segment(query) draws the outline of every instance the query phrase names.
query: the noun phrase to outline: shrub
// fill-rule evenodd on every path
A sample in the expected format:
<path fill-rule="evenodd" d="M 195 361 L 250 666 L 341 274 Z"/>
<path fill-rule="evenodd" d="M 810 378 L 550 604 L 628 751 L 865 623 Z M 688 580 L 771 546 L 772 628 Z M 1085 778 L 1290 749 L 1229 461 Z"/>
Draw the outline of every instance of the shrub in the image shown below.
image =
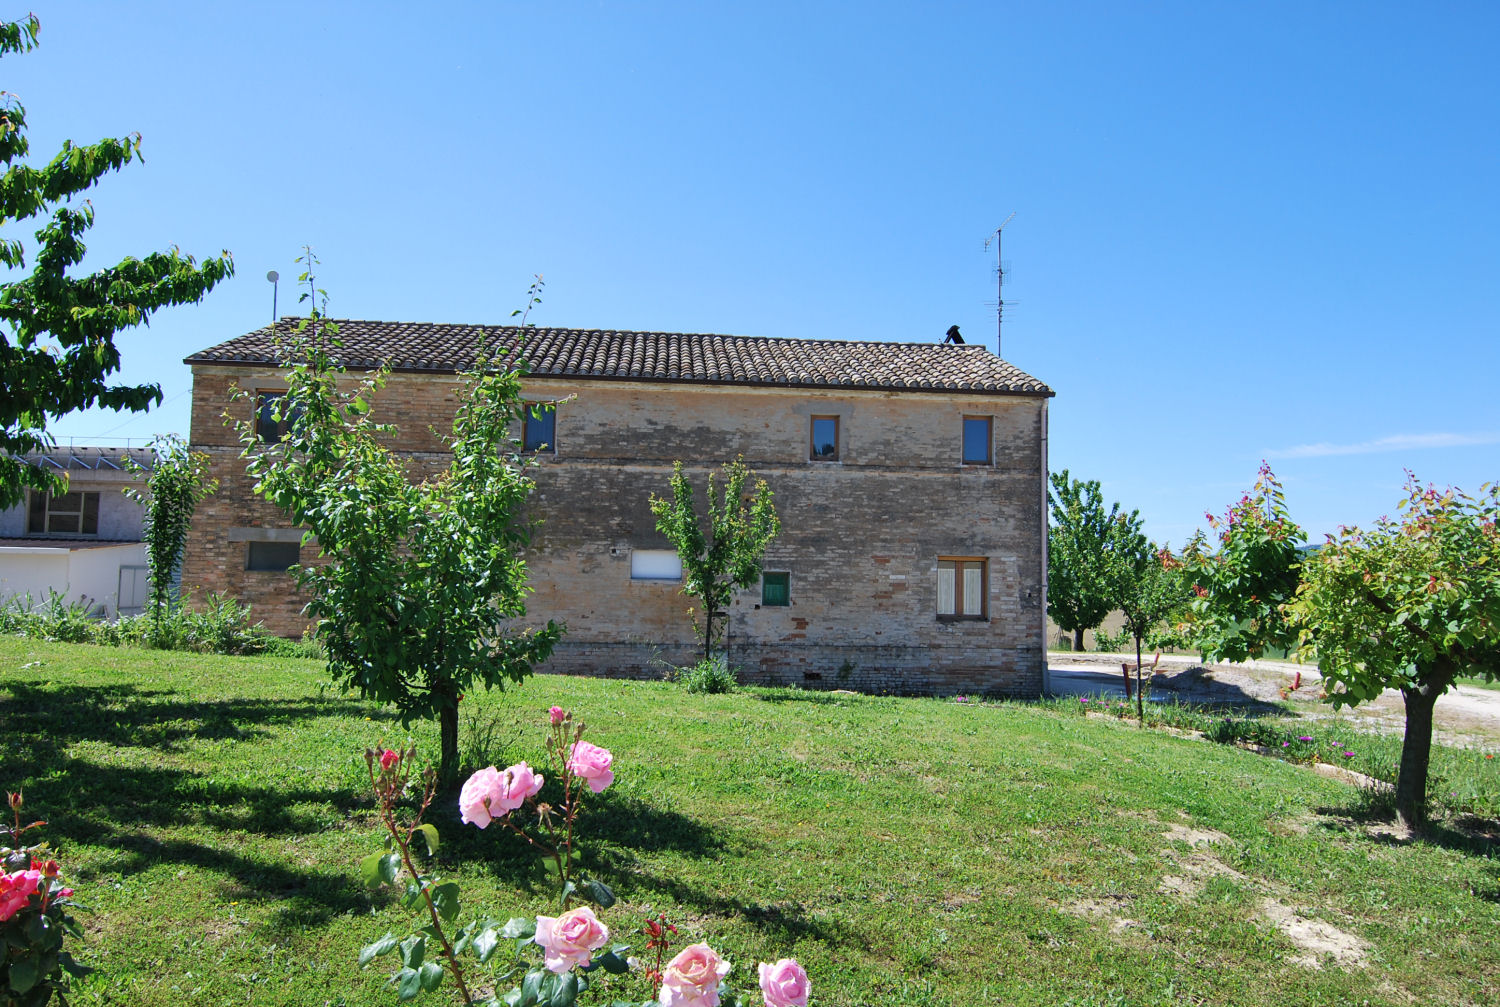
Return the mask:
<path fill-rule="evenodd" d="M 252 623 L 251 608 L 220 594 L 208 594 L 201 611 L 175 606 L 163 611 L 158 621 L 149 615 L 123 616 L 112 622 L 98 617 L 89 600 L 71 600 L 52 590 L 45 601 L 36 605 L 29 594 L 15 596 L 0 607 L 0 632 L 69 643 L 90 643 L 107 646 L 129 646 L 233 655 L 255 655 L 269 652 L 282 657 L 321 657 L 321 645 L 312 640 L 290 641 L 271 636 L 257 623 Z"/>
<path fill-rule="evenodd" d="M 717 694 L 733 692 L 738 684 L 735 674 L 721 659 L 704 659 L 691 666 L 677 670 L 675 680 L 685 687 L 689 693 L 700 694 Z"/>
<path fill-rule="evenodd" d="M 1100 652 L 1117 653 L 1123 653 L 1130 649 L 1133 639 L 1129 632 L 1123 629 L 1119 632 L 1113 635 L 1101 630 L 1095 630 L 1095 649 Z"/>
<path fill-rule="evenodd" d="M 20 846 L 22 835 L 46 823 L 21 824 L 22 793 L 7 794 L 11 822 L 0 826 L 0 1007 L 40 1007 L 56 994 L 63 1003 L 71 979 L 91 971 L 77 963 L 64 948 L 65 937 L 79 938 L 82 932 L 70 914 L 73 890 L 64 884 L 59 863 L 51 857 L 46 843 Z"/>
<path fill-rule="evenodd" d="M 612 890 L 599 880 L 573 880 L 581 858 L 573 828 L 586 793 L 599 794 L 614 781 L 611 752 L 582 740 L 584 725 L 556 705 L 549 710 L 548 780 L 523 761 L 502 771 L 491 765 L 471 775 L 458 797 L 462 820 L 481 829 L 500 824 L 536 850 L 559 891 L 559 915 L 498 919 L 480 911 L 467 923 L 459 884 L 433 874 L 440 837 L 435 825 L 421 821 L 435 797 L 439 774 L 430 768 L 414 773 L 415 749 L 368 749 L 365 756 L 385 843 L 361 861 L 361 872 L 368 887 L 404 889 L 403 904 L 417 916 L 420 926 L 403 939 L 390 932 L 360 950 L 360 967 L 392 954 L 398 963 L 390 982 L 402 1002 L 439 989 L 448 978 L 459 1003 L 484 1007 L 574 1007 L 592 984 L 610 975 L 604 1001 L 618 1007 L 743 1007 L 755 1002 L 734 990 L 727 978 L 733 966 L 705 942 L 688 945 L 668 960 L 668 949 L 678 941 L 678 930 L 663 912 L 648 917 L 638 933 L 647 937 L 640 960 L 626 956 L 631 946 L 612 941 L 612 928 L 595 915 L 616 905 Z M 806 971 L 793 958 L 758 965 L 759 994 L 766 1007 L 808 1007 L 810 985 Z M 619 999 L 632 985 L 651 996 Z M 545 784 L 555 791 L 547 800 L 538 799 Z"/>

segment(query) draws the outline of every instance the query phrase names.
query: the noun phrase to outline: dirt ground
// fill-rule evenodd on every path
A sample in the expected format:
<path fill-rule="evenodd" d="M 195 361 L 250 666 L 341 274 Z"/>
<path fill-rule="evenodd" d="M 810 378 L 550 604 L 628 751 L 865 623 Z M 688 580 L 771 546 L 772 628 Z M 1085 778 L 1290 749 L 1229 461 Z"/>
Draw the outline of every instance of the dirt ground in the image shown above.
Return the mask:
<path fill-rule="evenodd" d="M 1288 695 L 1298 714 L 1305 717 L 1352 719 L 1395 735 L 1404 732 L 1404 703 L 1398 691 L 1388 690 L 1376 701 L 1337 711 L 1319 697 L 1323 685 L 1315 666 L 1271 661 L 1206 666 L 1188 656 L 1163 656 L 1153 683 L 1152 698 L 1198 703 L 1270 703 L 1280 700 L 1280 689 L 1292 687 L 1297 673 L 1301 672 L 1301 687 Z M 1488 749 L 1500 747 L 1500 692 L 1461 685 L 1440 697 L 1434 710 L 1437 738 L 1449 744 Z M 1105 691 L 1124 695 L 1121 662 L 1134 662 L 1134 655 L 1058 652 L 1048 655 L 1055 692 L 1078 693 Z"/>

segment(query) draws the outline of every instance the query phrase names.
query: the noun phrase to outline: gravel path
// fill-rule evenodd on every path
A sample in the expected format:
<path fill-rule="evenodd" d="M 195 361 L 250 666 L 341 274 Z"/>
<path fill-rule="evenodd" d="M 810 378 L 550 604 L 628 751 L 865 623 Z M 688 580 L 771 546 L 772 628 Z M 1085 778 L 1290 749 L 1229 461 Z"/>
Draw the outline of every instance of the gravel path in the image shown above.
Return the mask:
<path fill-rule="evenodd" d="M 1289 688 L 1299 671 L 1302 677 L 1301 688 L 1289 695 L 1298 715 L 1310 717 L 1352 717 L 1398 734 L 1404 729 L 1404 705 L 1399 691 L 1387 690 L 1377 700 L 1337 712 L 1319 698 L 1321 678 L 1315 665 L 1265 660 L 1205 666 L 1193 656 L 1163 655 L 1153 684 L 1154 698 L 1176 698 L 1188 702 L 1241 703 L 1278 702 L 1281 688 Z M 1439 736 L 1453 742 L 1484 747 L 1500 746 L 1500 691 L 1458 685 L 1439 698 L 1435 710 L 1435 723 Z M 1052 652 L 1049 656 L 1049 679 L 1053 695 L 1094 694 L 1125 695 L 1121 663 L 1134 663 L 1134 654 Z"/>

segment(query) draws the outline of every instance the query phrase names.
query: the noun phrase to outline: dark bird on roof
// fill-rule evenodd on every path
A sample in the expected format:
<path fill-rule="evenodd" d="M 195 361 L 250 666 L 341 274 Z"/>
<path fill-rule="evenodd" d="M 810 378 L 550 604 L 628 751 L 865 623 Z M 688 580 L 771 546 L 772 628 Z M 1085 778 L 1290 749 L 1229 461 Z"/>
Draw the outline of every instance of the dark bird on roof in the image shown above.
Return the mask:
<path fill-rule="evenodd" d="M 948 328 L 944 342 L 959 345 L 966 343 L 959 331 L 959 326 L 955 324 Z"/>

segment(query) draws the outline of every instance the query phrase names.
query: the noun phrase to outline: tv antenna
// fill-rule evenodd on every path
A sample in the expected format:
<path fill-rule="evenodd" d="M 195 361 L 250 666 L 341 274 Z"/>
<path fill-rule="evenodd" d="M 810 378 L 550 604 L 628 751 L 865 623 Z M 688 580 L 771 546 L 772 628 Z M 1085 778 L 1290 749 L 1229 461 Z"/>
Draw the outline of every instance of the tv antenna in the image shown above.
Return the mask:
<path fill-rule="evenodd" d="M 1016 211 L 1012 211 L 1002 224 L 991 234 L 985 239 L 985 248 L 986 252 L 993 241 L 997 251 L 997 343 L 996 356 L 1002 356 L 1001 332 L 1003 323 L 1003 312 L 1004 308 L 1003 289 L 1004 265 L 1001 256 L 1001 241 L 1003 229 L 1011 222 L 1016 215 Z"/>

